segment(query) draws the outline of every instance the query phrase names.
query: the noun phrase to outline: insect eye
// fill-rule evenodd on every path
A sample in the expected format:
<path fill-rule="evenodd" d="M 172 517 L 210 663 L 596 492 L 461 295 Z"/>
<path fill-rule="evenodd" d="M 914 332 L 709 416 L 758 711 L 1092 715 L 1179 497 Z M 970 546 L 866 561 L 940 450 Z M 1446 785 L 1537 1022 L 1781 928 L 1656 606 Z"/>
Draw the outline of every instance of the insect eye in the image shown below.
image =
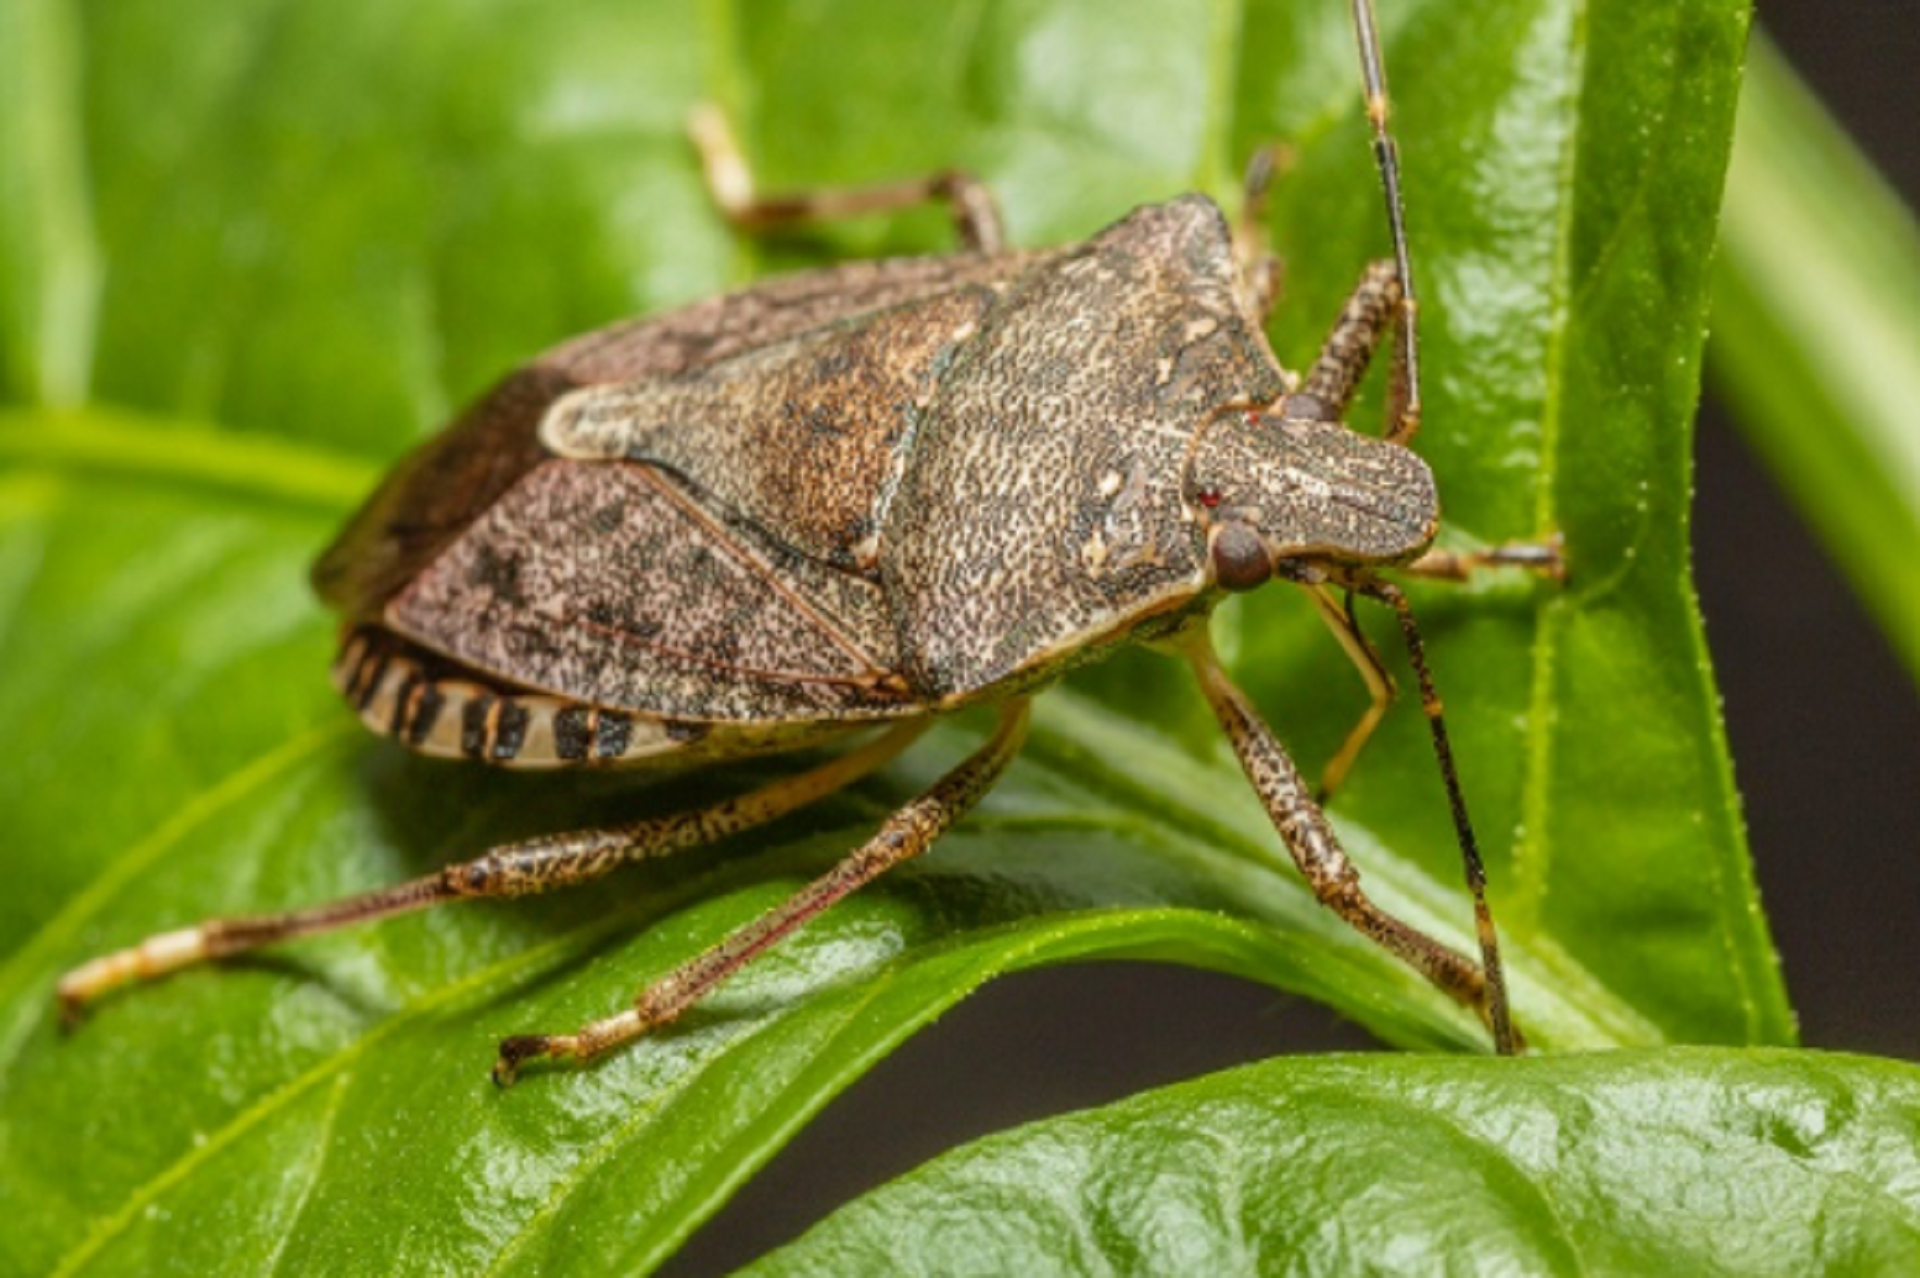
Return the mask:
<path fill-rule="evenodd" d="M 1210 546 L 1216 580 L 1223 588 L 1234 591 L 1245 591 L 1263 584 L 1272 575 L 1272 564 L 1258 535 L 1249 525 L 1227 521 L 1218 526 Z"/>
<path fill-rule="evenodd" d="M 1208 487 L 1200 489 L 1196 494 L 1196 499 L 1201 506 L 1209 510 L 1217 508 L 1222 500 L 1222 493 L 1218 488 Z"/>
<path fill-rule="evenodd" d="M 1297 392 L 1287 397 L 1283 405 L 1281 416 L 1283 421 L 1329 421 L 1334 418 L 1330 406 L 1318 396 L 1307 392 Z"/>

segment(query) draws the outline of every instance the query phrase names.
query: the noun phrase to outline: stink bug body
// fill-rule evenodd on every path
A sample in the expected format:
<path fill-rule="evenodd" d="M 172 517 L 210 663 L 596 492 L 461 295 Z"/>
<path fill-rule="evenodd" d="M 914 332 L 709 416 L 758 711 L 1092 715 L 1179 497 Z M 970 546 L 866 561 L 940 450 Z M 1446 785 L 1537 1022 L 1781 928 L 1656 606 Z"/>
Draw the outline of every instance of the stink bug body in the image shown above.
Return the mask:
<path fill-rule="evenodd" d="M 695 130 L 717 201 L 741 225 L 946 199 L 968 247 L 960 254 L 821 269 L 572 340 L 520 369 L 393 473 L 315 567 L 316 586 L 347 623 L 335 682 L 370 728 L 423 753 L 529 769 L 713 761 L 871 735 L 813 768 L 705 810 L 511 844 L 414 882 L 290 914 L 208 921 L 89 962 L 60 982 L 70 1013 L 115 984 L 313 932 L 464 897 L 525 895 L 592 879 L 622 864 L 761 824 L 840 787 L 891 758 L 934 716 L 985 702 L 1002 708 L 987 742 L 800 894 L 646 988 L 629 1009 L 570 1034 L 508 1038 L 494 1072 L 505 1083 L 529 1057 L 589 1058 L 673 1019 L 721 980 L 846 894 L 924 849 L 986 791 L 1019 750 L 1031 694 L 1069 669 L 1127 642 L 1147 642 L 1186 658 L 1282 837 L 1322 902 L 1486 1019 L 1501 1051 L 1515 1049 L 1478 862 L 1411 613 L 1381 568 L 1457 575 L 1462 559 L 1428 554 L 1440 513 L 1430 471 L 1407 446 L 1420 421 L 1415 310 L 1372 10 L 1353 6 L 1396 258 L 1370 265 L 1305 377 L 1282 370 L 1263 336 L 1273 264 L 1203 196 L 1140 208 L 1083 244 L 1045 251 L 1007 251 L 986 192 L 961 173 L 859 192 L 760 200 L 716 116 L 699 116 Z M 1391 685 L 1350 613 L 1355 594 L 1393 606 L 1409 641 L 1467 861 L 1483 954 L 1477 964 L 1379 909 L 1367 898 L 1330 825 L 1278 741 L 1213 658 L 1204 622 L 1220 598 L 1278 578 L 1306 589 L 1366 675 L 1375 703 L 1329 766 L 1325 785 L 1337 784 L 1384 707 Z M 1391 336 L 1394 374 L 1385 438 L 1355 434 L 1342 421 L 1373 352 Z M 1547 551 L 1489 555 L 1551 567 Z M 1255 164 L 1248 206 L 1256 209 L 1267 172 Z"/>

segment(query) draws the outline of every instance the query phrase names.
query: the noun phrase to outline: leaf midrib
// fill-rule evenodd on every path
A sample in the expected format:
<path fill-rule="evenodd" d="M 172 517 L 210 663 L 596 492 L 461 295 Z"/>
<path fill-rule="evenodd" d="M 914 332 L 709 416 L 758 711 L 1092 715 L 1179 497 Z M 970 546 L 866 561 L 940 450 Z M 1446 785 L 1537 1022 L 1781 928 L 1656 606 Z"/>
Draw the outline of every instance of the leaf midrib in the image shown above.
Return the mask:
<path fill-rule="evenodd" d="M 1520 907 L 1515 912 L 1533 931 L 1549 884 L 1553 852 L 1547 840 L 1557 737 L 1555 687 L 1558 659 L 1558 628 L 1565 603 L 1555 598 L 1538 613 L 1531 648 L 1533 666 L 1527 718 L 1530 739 L 1521 797 L 1522 837 L 1513 850 L 1512 867 L 1517 882 L 1510 898 Z M 1547 533 L 1559 526 L 1554 482 L 1559 469 L 1566 374 L 1574 299 L 1572 295 L 1572 246 L 1575 206 L 1572 196 L 1578 159 L 1583 93 L 1574 93 L 1569 108 L 1570 116 L 1556 189 L 1563 193 L 1556 220 L 1550 285 L 1551 319 L 1545 365 L 1546 388 L 1541 417 L 1541 469 L 1536 485 L 1534 529 Z M 1586 3 L 1578 4 L 1569 37 L 1578 65 L 1575 78 L 1584 84 Z"/>

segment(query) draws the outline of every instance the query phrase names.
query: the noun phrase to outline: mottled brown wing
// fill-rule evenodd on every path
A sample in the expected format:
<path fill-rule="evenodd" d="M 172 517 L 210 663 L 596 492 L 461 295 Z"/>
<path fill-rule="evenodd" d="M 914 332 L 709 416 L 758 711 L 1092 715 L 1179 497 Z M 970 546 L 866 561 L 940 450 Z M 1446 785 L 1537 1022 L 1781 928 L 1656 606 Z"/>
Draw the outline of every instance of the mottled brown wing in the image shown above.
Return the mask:
<path fill-rule="evenodd" d="M 624 459 L 655 464 L 686 478 L 725 509 L 750 521 L 803 555 L 875 580 L 879 525 L 911 444 L 915 425 L 937 391 L 940 379 L 999 296 L 991 287 L 968 285 L 808 330 L 687 373 L 591 387 L 558 403 L 541 426 L 541 442 L 559 455 L 589 460 Z"/>
<path fill-rule="evenodd" d="M 751 287 L 662 314 L 627 320 L 572 339 L 539 358 L 537 365 L 564 369 L 582 384 L 625 382 L 688 372 L 744 352 L 865 314 L 894 307 L 938 293 L 1012 278 L 1048 253 L 1012 252 L 987 256 L 973 253 L 854 262 L 772 278 Z"/>
<path fill-rule="evenodd" d="M 545 456 L 534 433 L 550 402 L 578 385 L 562 371 L 530 365 L 508 376 L 447 429 L 422 445 L 395 467 L 316 562 L 310 575 L 317 594 L 353 622 L 373 620 L 393 593 L 479 513 Z"/>
<path fill-rule="evenodd" d="M 896 673 L 891 627 L 877 586 L 789 551 L 748 523 L 725 517 L 716 504 L 671 473 L 640 463 L 548 460 L 532 468 L 391 598 L 383 618 L 391 630 L 491 677 L 588 703 L 677 719 L 735 722 L 860 720 L 919 712 Z"/>
<path fill-rule="evenodd" d="M 585 386 L 678 376 L 811 330 L 941 291 L 1016 275 L 1032 255 L 961 255 L 848 264 L 795 274 L 657 316 L 629 320 L 571 339 L 506 377 L 447 429 L 400 462 L 315 565 L 312 578 L 320 596 L 353 620 L 373 620 L 393 593 L 545 456 L 534 434 L 547 409 L 561 394 Z"/>

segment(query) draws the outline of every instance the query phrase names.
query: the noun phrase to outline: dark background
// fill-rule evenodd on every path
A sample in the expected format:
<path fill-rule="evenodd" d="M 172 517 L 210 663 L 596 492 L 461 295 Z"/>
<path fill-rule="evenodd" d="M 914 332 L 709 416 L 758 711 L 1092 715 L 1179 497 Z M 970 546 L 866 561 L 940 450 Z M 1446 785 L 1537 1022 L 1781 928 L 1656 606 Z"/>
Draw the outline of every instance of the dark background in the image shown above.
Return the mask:
<path fill-rule="evenodd" d="M 1920 701 L 1904 669 L 1708 393 L 1696 442 L 1696 572 L 1762 892 L 1807 1046 L 1920 1059 L 1920 839 Z M 1133 1092 L 1278 1053 L 1373 1049 L 1372 1039 L 1323 1010 L 1245 982 L 1171 967 L 1108 964 L 1028 973 L 992 983 L 874 1069 L 777 1156 L 667 1267 L 681 1274 L 725 1271 L 790 1238 L 845 1200 L 962 1142 L 1020 1122 L 1113 1100 Z M 1920 112 L 1912 79 L 1920 67 L 1920 22 L 1911 0 L 1757 0 L 1760 21 L 1913 208 L 1920 205 Z"/>
<path fill-rule="evenodd" d="M 1761 887 L 1807 1046 L 1920 1058 L 1920 935 L 1913 918 L 1920 901 L 1920 699 L 1891 650 L 1709 395 L 1696 442 L 1695 567 Z M 1920 207 L 1920 116 L 1912 78 L 1920 66 L 1920 13 L 1905 0 L 1757 0 L 1759 20 L 1911 207 Z"/>

